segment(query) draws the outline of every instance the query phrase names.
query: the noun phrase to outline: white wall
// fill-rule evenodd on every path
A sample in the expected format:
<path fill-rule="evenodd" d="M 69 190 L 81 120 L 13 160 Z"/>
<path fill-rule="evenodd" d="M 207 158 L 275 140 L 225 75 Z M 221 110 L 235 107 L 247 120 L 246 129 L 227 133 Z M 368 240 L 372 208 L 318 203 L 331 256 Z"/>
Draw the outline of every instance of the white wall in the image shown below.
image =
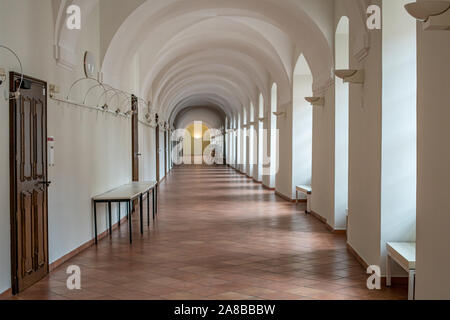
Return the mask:
<path fill-rule="evenodd" d="M 165 176 L 165 158 L 164 141 L 165 137 L 164 134 L 164 130 L 160 129 L 159 136 L 159 151 L 160 149 L 159 158 L 159 162 L 160 180 L 162 180 Z"/>
<path fill-rule="evenodd" d="M 335 183 L 334 188 L 335 192 L 334 203 L 334 212 L 329 223 L 334 229 L 344 230 L 347 228 L 346 219 L 346 212 L 348 208 L 348 183 L 349 165 L 348 161 L 349 153 L 349 84 L 344 82 L 341 78 L 335 77 L 335 151 L 334 155 L 335 161 Z M 349 21 L 347 17 L 342 17 L 338 25 L 335 38 L 335 53 L 336 69 L 348 69 L 349 65 Z"/>
<path fill-rule="evenodd" d="M 50 264 L 94 237 L 91 197 L 116 187 L 131 180 L 131 120 L 109 114 L 77 108 L 48 99 L 48 135 L 56 137 L 55 160 L 57 165 L 49 170 L 49 178 L 52 182 L 49 191 L 49 256 Z M 71 84 L 77 79 L 83 77 L 82 60 L 85 49 L 92 52 L 100 65 L 100 51 L 99 10 L 98 6 L 86 20 L 79 39 L 77 55 L 79 63 L 72 72 L 57 66 L 53 57 L 53 42 L 54 20 L 51 1 L 20 0 L 2 0 L 0 14 L 0 35 L 1 43 L 14 49 L 22 59 L 25 74 L 61 86 L 61 97 L 66 95 Z M 9 165 L 9 131 L 8 104 L 0 98 L 0 121 L 1 126 L 0 145 L 0 227 L 0 293 L 10 288 L 10 252 Z M 19 71 L 14 59 L 10 58 L 1 50 L 0 66 L 8 70 Z M 71 100 L 82 101 L 86 91 L 93 83 L 85 83 L 74 89 Z M 99 205 L 99 232 L 106 230 L 106 219 L 103 208 Z M 3 97 L 3 89 L 9 89 L 7 83 L 0 88 Z M 148 174 L 148 169 L 144 163 L 144 175 Z M 113 211 L 114 223 L 117 215 Z M 10 32 L 13 25 L 15 32 Z"/>
<path fill-rule="evenodd" d="M 347 232 L 348 242 L 367 264 L 380 265 L 380 229 L 381 167 L 381 135 L 382 85 L 382 31 L 375 30 L 370 32 L 370 50 L 367 57 L 360 63 L 351 55 L 350 68 L 355 69 L 364 69 L 366 76 L 364 86 L 356 84 L 350 85 L 349 108 L 349 221 Z M 359 31 L 350 19 L 350 48 L 354 47 L 355 36 Z M 372 4 L 381 5 L 380 0 L 375 0 Z"/>
<path fill-rule="evenodd" d="M 295 188 L 298 185 L 311 185 L 312 165 L 312 137 L 313 107 L 303 98 L 312 96 L 312 75 L 294 75 L 293 97 L 292 138 L 292 183 L 289 197 L 290 196 L 294 200 L 296 195 Z"/>
<path fill-rule="evenodd" d="M 155 129 L 141 123 L 139 123 L 139 151 L 142 155 L 139 162 L 139 171 L 140 181 L 156 181 L 156 164 L 155 141 Z"/>
<path fill-rule="evenodd" d="M 335 125 L 334 116 L 334 86 L 331 86 L 326 92 L 324 96 L 325 100 L 325 107 L 313 108 L 313 133 L 312 156 L 312 179 L 311 184 L 312 188 L 311 207 L 312 211 L 328 221 L 332 218 L 334 210 L 334 129 Z"/>
<path fill-rule="evenodd" d="M 382 71 L 383 75 L 382 112 L 382 152 L 381 191 L 381 266 L 385 267 L 386 242 L 393 241 L 415 241 L 416 235 L 416 179 L 417 158 L 416 147 L 417 139 L 416 102 L 417 98 L 416 63 L 416 21 L 404 10 L 404 5 L 410 2 L 409 0 L 399 0 L 395 1 L 383 0 L 383 64 Z"/>
<path fill-rule="evenodd" d="M 450 190 L 450 150 L 449 146 L 450 128 L 449 124 L 450 114 L 450 92 L 449 88 L 450 78 L 450 31 L 422 31 L 420 22 L 418 28 L 418 138 L 417 240 L 416 265 L 416 299 L 450 299 L 450 252 L 449 248 L 450 240 L 450 204 L 449 200 Z"/>

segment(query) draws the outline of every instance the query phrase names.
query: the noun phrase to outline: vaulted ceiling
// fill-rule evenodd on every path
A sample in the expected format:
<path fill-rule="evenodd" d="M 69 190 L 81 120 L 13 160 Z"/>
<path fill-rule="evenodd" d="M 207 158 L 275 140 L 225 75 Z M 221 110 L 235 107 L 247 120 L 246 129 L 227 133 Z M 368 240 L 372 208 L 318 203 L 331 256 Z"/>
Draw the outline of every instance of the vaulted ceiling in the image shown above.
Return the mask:
<path fill-rule="evenodd" d="M 277 82 L 279 103 L 288 103 L 292 97 L 292 79 L 297 60 L 300 55 L 304 56 L 312 72 L 315 89 L 325 85 L 332 77 L 333 64 L 332 43 L 333 0 L 126 0 L 98 0 L 101 7 L 101 47 L 103 52 L 102 71 L 106 82 L 118 87 L 123 86 L 124 76 L 138 62 L 139 95 L 151 102 L 152 111 L 156 112 L 164 119 L 173 121 L 180 110 L 194 105 L 219 107 L 227 117 L 231 118 L 252 102 L 257 106 L 260 92 L 266 101 L 270 101 L 270 87 Z M 77 3 L 88 10 L 96 0 L 72 0 L 63 3 Z M 60 35 L 59 43 L 64 42 L 64 35 Z M 71 46 L 65 43 L 66 48 Z"/>

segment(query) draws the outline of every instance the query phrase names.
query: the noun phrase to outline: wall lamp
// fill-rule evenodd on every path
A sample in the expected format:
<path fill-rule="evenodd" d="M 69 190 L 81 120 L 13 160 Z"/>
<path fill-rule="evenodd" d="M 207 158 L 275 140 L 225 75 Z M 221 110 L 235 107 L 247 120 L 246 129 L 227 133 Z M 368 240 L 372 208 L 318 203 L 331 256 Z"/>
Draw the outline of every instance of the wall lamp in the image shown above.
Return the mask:
<path fill-rule="evenodd" d="M 49 87 L 49 93 L 51 98 L 55 97 L 56 95 L 60 93 L 60 90 L 59 86 L 52 84 L 50 84 Z"/>
<path fill-rule="evenodd" d="M 363 84 L 365 79 L 365 75 L 364 70 L 359 70 L 347 69 L 345 70 L 335 70 L 335 75 L 339 78 L 343 79 L 344 83 Z"/>
<path fill-rule="evenodd" d="M 305 97 L 305 100 L 311 104 L 313 106 L 324 106 L 325 104 L 325 98 L 323 97 Z"/>
<path fill-rule="evenodd" d="M 5 69 L 1 68 L 0 69 L 0 85 L 2 85 L 6 80 L 7 75 Z"/>
<path fill-rule="evenodd" d="M 277 118 L 286 117 L 286 112 L 282 111 L 278 111 L 280 112 L 273 112 L 273 115 L 277 117 Z"/>
<path fill-rule="evenodd" d="M 450 1 L 435 1 L 431 0 L 427 1 L 416 2 L 405 5 L 407 12 L 416 19 L 423 22 L 423 30 L 450 30 Z"/>

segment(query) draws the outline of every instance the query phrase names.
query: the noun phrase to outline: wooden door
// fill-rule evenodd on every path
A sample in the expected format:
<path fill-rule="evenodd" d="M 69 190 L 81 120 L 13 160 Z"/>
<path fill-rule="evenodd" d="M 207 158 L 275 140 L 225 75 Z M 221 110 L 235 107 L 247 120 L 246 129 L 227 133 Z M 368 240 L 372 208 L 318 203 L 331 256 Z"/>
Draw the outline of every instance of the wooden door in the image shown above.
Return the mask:
<path fill-rule="evenodd" d="M 168 168 L 167 169 L 168 162 L 168 157 L 167 140 L 167 130 L 165 130 L 164 133 L 164 161 L 165 175 L 167 178 Z"/>
<path fill-rule="evenodd" d="M 132 181 L 139 181 L 139 155 L 140 157 L 139 148 L 138 127 L 139 123 L 138 104 L 138 100 L 136 96 L 132 95 L 131 101 L 132 119 Z"/>
<path fill-rule="evenodd" d="M 157 125 L 155 130 L 155 134 L 156 144 L 155 143 L 156 149 L 156 179 L 159 184 L 160 178 L 160 134 L 159 121 L 159 117 L 156 113 L 156 121 Z"/>
<path fill-rule="evenodd" d="M 48 189 L 49 185 L 47 171 L 47 110 L 46 83 L 42 81 L 25 77 L 26 84 L 22 84 L 21 94 L 18 100 L 10 100 L 10 135 L 11 227 L 12 287 L 14 295 L 29 287 L 47 275 L 49 270 L 48 245 Z M 10 73 L 10 92 L 16 92 L 20 84 L 20 74 Z"/>

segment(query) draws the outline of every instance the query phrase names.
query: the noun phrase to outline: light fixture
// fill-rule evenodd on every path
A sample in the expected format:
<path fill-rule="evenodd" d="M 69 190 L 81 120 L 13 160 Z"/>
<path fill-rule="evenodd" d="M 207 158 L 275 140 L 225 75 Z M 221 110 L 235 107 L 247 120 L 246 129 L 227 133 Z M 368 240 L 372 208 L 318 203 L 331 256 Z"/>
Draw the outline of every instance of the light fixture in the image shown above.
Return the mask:
<path fill-rule="evenodd" d="M 345 83 L 362 84 L 364 83 L 365 75 L 364 70 L 363 70 L 344 69 L 346 70 L 335 70 L 335 75 L 339 78 L 343 79 Z"/>
<path fill-rule="evenodd" d="M 416 2 L 405 5 L 405 8 L 411 16 L 418 20 L 424 22 L 423 27 L 424 30 L 450 30 L 450 1 L 437 1 L 431 0 L 429 1 L 424 1 Z"/>
<path fill-rule="evenodd" d="M 282 111 L 278 111 L 280 112 L 273 112 L 273 115 L 277 117 L 278 118 L 284 117 L 286 116 L 286 112 Z"/>
<path fill-rule="evenodd" d="M 7 75 L 5 69 L 1 68 L 0 69 L 0 85 L 2 85 L 6 80 Z"/>
<path fill-rule="evenodd" d="M 311 104 L 313 106 L 324 106 L 325 104 L 325 98 L 323 97 L 305 97 L 305 100 Z"/>
<path fill-rule="evenodd" d="M 261 118 L 258 118 L 258 119 L 259 122 L 263 122 L 267 119 L 263 117 L 259 117 Z"/>
<path fill-rule="evenodd" d="M 60 93 L 60 89 L 59 86 L 52 84 L 50 84 L 49 86 L 49 90 L 50 96 L 52 99 L 55 95 Z"/>
<path fill-rule="evenodd" d="M 109 109 L 109 106 L 105 103 L 101 108 L 105 111 Z"/>

